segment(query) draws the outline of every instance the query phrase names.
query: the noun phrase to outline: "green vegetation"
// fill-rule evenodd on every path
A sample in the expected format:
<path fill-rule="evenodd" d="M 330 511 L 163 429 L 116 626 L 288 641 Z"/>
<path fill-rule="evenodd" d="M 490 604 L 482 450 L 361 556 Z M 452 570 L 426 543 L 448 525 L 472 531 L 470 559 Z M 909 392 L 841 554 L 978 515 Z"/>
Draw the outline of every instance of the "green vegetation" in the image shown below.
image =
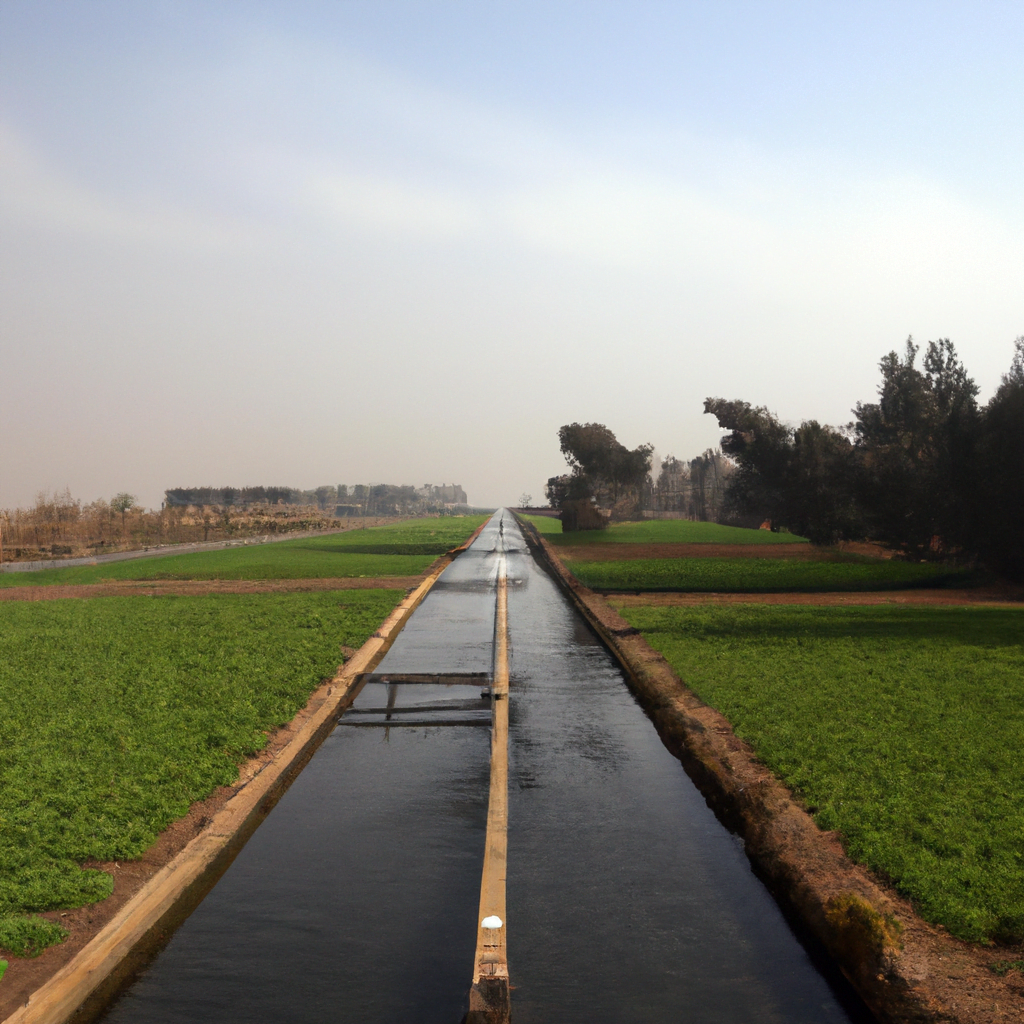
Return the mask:
<path fill-rule="evenodd" d="M 162 557 L 144 558 L 94 565 L 0 574 L 0 587 L 63 584 L 86 584 L 112 580 L 144 581 L 229 579 L 244 580 L 409 576 L 423 573 L 436 557 L 463 542 L 487 517 L 479 516 L 418 519 L 389 526 L 355 530 L 317 537 Z"/>
<path fill-rule="evenodd" d="M 944 925 L 956 936 L 973 941 L 1021 942 L 1024 933 L 1024 758 L 1024 611 L 995 608 L 730 606 L 671 608 L 622 608 L 622 612 L 701 698 L 722 712 L 774 773 L 798 794 L 823 829 L 841 831 L 851 856 L 896 884 L 927 920 Z"/>
<path fill-rule="evenodd" d="M 537 515 L 524 515 L 520 514 L 520 517 L 531 524 L 542 534 L 550 540 L 552 535 L 561 535 L 562 531 L 562 525 L 560 520 L 554 517 Z"/>
<path fill-rule="evenodd" d="M 977 580 L 974 573 L 933 563 L 922 564 L 902 561 L 844 560 L 815 561 L 774 558 L 683 558 L 679 559 L 643 559 L 612 561 L 567 561 L 567 565 L 580 581 L 593 589 L 608 591 L 666 591 L 723 593 L 865 591 L 884 590 L 931 586 L 969 585 Z"/>
<path fill-rule="evenodd" d="M 0 947 L 19 957 L 36 957 L 48 947 L 64 941 L 69 934 L 66 929 L 57 924 L 35 915 L 25 917 L 9 915 L 0 917 Z M 4 968 L 0 970 L 1 978 L 7 965 L 5 961 L 0 961 Z"/>
<path fill-rule="evenodd" d="M 427 554 L 440 555 L 463 543 L 472 533 L 488 519 L 489 515 L 468 515 L 460 517 L 446 517 L 414 519 L 386 526 L 352 530 L 321 537 L 306 538 L 282 544 L 301 550 L 316 550 L 406 554 Z"/>
<path fill-rule="evenodd" d="M 1024 973 L 1024 960 L 1000 960 L 989 964 L 989 969 L 1001 977 L 1005 976 L 1009 971 L 1014 970 Z"/>
<path fill-rule="evenodd" d="M 756 544 L 806 543 L 806 539 L 792 534 L 725 526 L 715 523 L 684 520 L 646 520 L 611 524 L 606 530 L 579 531 L 548 539 L 557 545 L 575 545 L 595 543 L 676 543 Z"/>
<path fill-rule="evenodd" d="M 106 872 L 80 869 L 81 862 L 137 858 L 166 826 L 217 787 L 235 781 L 238 763 L 265 746 L 267 731 L 290 720 L 321 681 L 332 676 L 341 660 L 340 645 L 359 648 L 402 597 L 400 589 L 299 594 L 219 595 L 154 599 L 127 597 L 0 603 L 0 915 L 10 915 L 86 904 L 109 895 L 112 883 Z"/>

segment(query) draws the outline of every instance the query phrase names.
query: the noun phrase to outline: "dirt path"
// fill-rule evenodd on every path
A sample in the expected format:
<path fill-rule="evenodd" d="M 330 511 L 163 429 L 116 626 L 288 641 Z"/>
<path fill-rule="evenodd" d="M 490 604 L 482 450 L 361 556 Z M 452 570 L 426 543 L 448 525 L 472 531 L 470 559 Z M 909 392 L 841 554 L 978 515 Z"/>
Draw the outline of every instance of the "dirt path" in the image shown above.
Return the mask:
<path fill-rule="evenodd" d="M 0 590 L 0 601 L 34 601 L 115 596 L 184 596 L 216 593 L 227 594 L 285 593 L 336 590 L 387 589 L 410 589 L 422 582 L 423 576 L 293 579 L 256 581 L 248 580 L 205 580 L 148 582 L 124 581 L 93 584 L 14 587 Z"/>
<path fill-rule="evenodd" d="M 1019 588 L 1006 586 L 970 589 L 920 589 L 900 591 L 872 592 L 780 593 L 674 593 L 659 592 L 637 593 L 605 593 L 606 600 L 616 608 L 642 606 L 685 607 L 709 604 L 833 605 L 840 606 L 889 605 L 973 606 L 987 606 L 1024 607 L 1024 592 Z"/>

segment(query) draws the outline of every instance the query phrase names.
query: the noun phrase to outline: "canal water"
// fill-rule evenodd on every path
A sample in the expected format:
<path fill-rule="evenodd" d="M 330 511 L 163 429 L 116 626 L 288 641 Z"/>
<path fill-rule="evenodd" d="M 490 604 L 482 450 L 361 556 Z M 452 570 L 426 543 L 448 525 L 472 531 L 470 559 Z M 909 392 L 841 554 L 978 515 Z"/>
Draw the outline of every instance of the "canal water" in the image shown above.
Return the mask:
<path fill-rule="evenodd" d="M 843 980 L 803 947 L 752 870 L 737 839 L 719 824 L 627 689 L 620 671 L 528 549 L 511 515 L 496 513 L 471 548 L 450 566 L 412 617 L 349 711 L 203 903 L 104 1019 L 114 1024 L 171 1022 L 391 1024 L 398 1021 L 457 1024 L 465 1011 L 472 972 L 488 791 L 489 741 L 478 681 L 454 686 L 390 682 L 405 673 L 488 673 L 492 668 L 496 573 L 503 558 L 508 572 L 511 657 L 508 870 L 508 949 L 514 1022 L 642 1022 L 823 1024 L 871 1021 Z"/>

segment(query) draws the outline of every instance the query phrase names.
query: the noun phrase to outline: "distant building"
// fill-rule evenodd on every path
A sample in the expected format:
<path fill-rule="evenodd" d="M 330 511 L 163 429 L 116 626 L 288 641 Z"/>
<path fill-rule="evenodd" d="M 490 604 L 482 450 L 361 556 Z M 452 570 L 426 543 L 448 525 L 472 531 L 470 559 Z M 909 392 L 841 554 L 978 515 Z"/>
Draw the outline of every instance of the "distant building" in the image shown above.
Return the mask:
<path fill-rule="evenodd" d="M 425 502 L 429 504 L 460 505 L 468 505 L 468 499 L 465 491 L 460 485 L 454 484 L 431 485 L 426 483 L 423 488 L 417 489 L 417 495 Z"/>

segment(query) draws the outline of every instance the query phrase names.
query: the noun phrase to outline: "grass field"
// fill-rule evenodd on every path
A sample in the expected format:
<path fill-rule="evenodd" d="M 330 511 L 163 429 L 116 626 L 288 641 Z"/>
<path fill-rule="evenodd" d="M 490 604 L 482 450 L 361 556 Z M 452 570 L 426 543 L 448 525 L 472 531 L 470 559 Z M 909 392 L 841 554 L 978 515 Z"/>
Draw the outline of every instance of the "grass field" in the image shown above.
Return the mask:
<path fill-rule="evenodd" d="M 987 608 L 827 608 L 737 605 L 678 609 L 625 607 L 622 612 L 701 698 L 722 712 L 767 765 L 804 800 L 822 828 L 840 830 L 852 857 L 895 883 L 925 918 L 970 941 L 1024 942 L 1024 757 L 1024 611 Z"/>
<path fill-rule="evenodd" d="M 968 585 L 976 579 L 973 573 L 931 563 L 923 564 L 891 560 L 810 561 L 773 558 L 683 558 L 679 559 L 642 559 L 615 561 L 566 561 L 567 566 L 580 581 L 592 589 L 609 591 L 749 592 L 813 592 L 886 590 L 930 586 Z"/>
<path fill-rule="evenodd" d="M 64 584 L 85 584 L 111 580 L 134 580 L 141 581 L 231 579 L 238 580 L 410 576 L 424 572 L 436 557 L 462 542 L 488 517 L 470 516 L 412 520 L 397 524 L 316 537 L 187 554 L 127 560 L 102 564 L 0 574 L 0 587 Z"/>
<path fill-rule="evenodd" d="M 544 535 L 550 540 L 552 535 L 561 535 L 562 529 L 560 520 L 549 516 L 531 515 L 522 515 L 521 518 L 533 525 L 539 532 Z"/>
<path fill-rule="evenodd" d="M 302 594 L 221 595 L 175 598 L 105 598 L 0 604 L 0 940 L 32 926 L 22 915 L 34 911 L 78 906 L 108 896 L 112 883 L 107 873 L 79 868 L 82 861 L 138 858 L 164 827 L 187 811 L 190 804 L 237 777 L 237 765 L 264 745 L 267 731 L 290 720 L 321 681 L 333 675 L 341 661 L 340 644 L 358 649 L 403 596 L 400 589 Z"/>
<path fill-rule="evenodd" d="M 684 520 L 648 520 L 640 522 L 614 523 L 604 530 L 574 532 L 562 534 L 558 520 L 549 520 L 558 524 L 559 529 L 546 538 L 554 545 L 573 545 L 611 543 L 704 543 L 727 544 L 777 544 L 808 543 L 805 539 L 792 534 L 725 526 L 713 523 Z M 534 516 L 531 521 L 542 518 Z"/>

